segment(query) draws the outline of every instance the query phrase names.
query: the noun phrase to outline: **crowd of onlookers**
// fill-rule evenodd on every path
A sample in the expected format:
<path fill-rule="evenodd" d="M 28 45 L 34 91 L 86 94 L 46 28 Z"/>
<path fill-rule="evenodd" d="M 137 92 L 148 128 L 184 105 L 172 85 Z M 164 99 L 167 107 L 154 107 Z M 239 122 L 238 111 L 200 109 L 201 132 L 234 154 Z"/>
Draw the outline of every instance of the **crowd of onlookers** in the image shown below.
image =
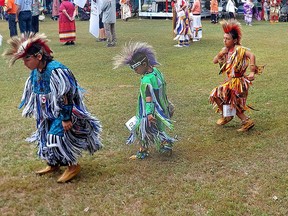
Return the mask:
<path fill-rule="evenodd" d="M 242 0 L 238 2 L 234 2 L 234 0 L 230 0 L 226 1 L 222 2 L 221 8 L 223 8 L 223 10 L 218 13 L 225 17 L 230 12 L 234 13 L 236 15 L 243 15 L 246 23 L 247 23 L 247 16 L 249 19 L 253 17 L 257 20 L 262 20 L 274 22 L 283 21 L 287 21 L 288 4 L 287 6 L 288 1 L 282 0 Z M 233 7 L 232 9 L 230 8 Z"/>
<path fill-rule="evenodd" d="M 228 18 L 231 11 L 235 15 L 245 15 L 247 10 L 247 6 L 245 9 L 245 4 L 251 2 L 253 6 L 252 10 L 254 18 L 258 20 L 263 20 L 267 21 L 270 20 L 270 15 L 275 16 L 272 20 L 276 21 L 277 17 L 279 21 L 287 21 L 288 5 L 288 0 L 222 0 L 211 0 L 209 5 L 209 0 L 206 0 L 204 5 L 202 7 L 209 10 L 213 20 L 217 19 L 214 16 L 218 18 Z M 39 7 L 43 9 L 43 15 L 41 10 L 40 13 L 40 20 L 44 18 L 44 14 L 50 14 L 52 19 L 57 21 L 59 17 L 59 9 L 61 0 L 40 0 L 42 5 Z M 116 0 L 116 18 L 123 18 L 123 12 L 128 13 L 137 13 L 138 5 L 134 5 L 131 0 L 123 4 L 124 0 Z M 76 17 L 80 20 L 89 20 L 90 16 L 91 8 L 91 2 L 92 1 L 88 0 L 83 8 L 77 8 L 77 13 Z M 6 1 L 6 5 L 10 0 L 0 0 L 0 19 L 6 19 L 8 22 L 9 13 L 5 4 Z M 190 4 L 193 5 L 194 1 L 189 0 Z M 232 4 L 235 8 L 231 7 Z M 216 3 L 216 9 L 214 8 Z M 173 0 L 171 2 L 172 5 Z"/>
<path fill-rule="evenodd" d="M 252 26 L 252 19 L 274 22 L 282 21 L 287 22 L 288 0 L 238 0 L 242 2 L 236 2 L 233 0 L 221 1 L 223 0 L 210 0 L 210 5 L 204 4 L 199 0 L 190 1 L 178 0 L 172 0 L 171 5 L 174 9 L 174 13 L 177 12 L 177 23 L 175 20 L 175 29 L 176 39 L 180 41 L 177 46 L 183 45 L 183 43 L 193 37 L 193 41 L 198 41 L 202 38 L 201 8 L 209 8 L 211 16 L 211 23 L 217 23 L 220 18 L 234 19 L 239 14 L 243 15 L 246 25 Z M 66 45 L 74 45 L 76 38 L 76 31 L 75 20 L 77 17 L 81 20 L 90 20 L 91 4 L 89 0 L 87 2 L 83 8 L 79 8 L 69 0 L 44 0 L 44 4 L 41 0 L 0 0 L 0 19 L 7 19 L 11 38 L 18 34 L 17 27 L 19 25 L 20 33 L 29 32 L 39 32 L 39 22 L 45 18 L 45 14 L 49 13 L 52 19 L 59 22 L 59 35 L 60 41 Z M 116 41 L 115 28 L 116 18 L 121 18 L 126 21 L 131 17 L 132 5 L 130 0 L 92 0 L 100 5 L 99 24 L 100 31 L 98 41 L 108 41 L 107 46 L 115 46 Z M 186 22 L 190 19 L 189 16 L 193 17 L 192 21 Z M 183 34 L 188 36 L 188 38 L 183 38 Z M 111 9 L 111 4 L 107 2 L 112 2 L 113 9 Z"/>
<path fill-rule="evenodd" d="M 51 16 L 52 20 L 58 21 L 59 35 L 60 42 L 65 45 L 75 45 L 76 37 L 76 29 L 75 20 L 79 14 L 84 13 L 88 14 L 88 19 L 90 18 L 91 6 L 88 0 L 83 8 L 79 9 L 79 7 L 69 0 L 52 0 L 49 7 L 45 7 L 37 0 L 1 0 L 1 10 L 5 8 L 2 19 L 7 19 L 11 38 L 18 35 L 17 28 L 18 25 L 21 33 L 31 33 L 29 32 L 37 33 L 39 30 L 39 21 L 44 19 L 39 17 L 45 12 L 51 12 Z M 116 0 L 93 0 L 94 5 L 93 9 L 97 8 L 96 13 L 99 17 L 99 27 L 97 22 L 93 22 L 93 29 L 99 29 L 99 36 L 92 34 L 97 37 L 99 42 L 106 41 L 107 43 L 107 47 L 114 47 L 116 44 L 116 33 L 115 29 L 116 17 Z M 131 5 L 129 0 L 119 0 L 120 8 L 120 15 L 123 20 L 127 21 L 131 16 Z"/>

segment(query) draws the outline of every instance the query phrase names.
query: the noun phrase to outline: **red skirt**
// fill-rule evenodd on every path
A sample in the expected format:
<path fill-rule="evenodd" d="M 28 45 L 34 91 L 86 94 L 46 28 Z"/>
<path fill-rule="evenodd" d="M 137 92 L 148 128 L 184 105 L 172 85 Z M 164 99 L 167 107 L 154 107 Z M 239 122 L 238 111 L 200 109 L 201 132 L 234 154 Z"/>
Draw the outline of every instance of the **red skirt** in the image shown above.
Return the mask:
<path fill-rule="evenodd" d="M 76 41 L 76 28 L 75 21 L 71 21 L 73 22 L 59 22 L 59 36 L 60 42 Z"/>

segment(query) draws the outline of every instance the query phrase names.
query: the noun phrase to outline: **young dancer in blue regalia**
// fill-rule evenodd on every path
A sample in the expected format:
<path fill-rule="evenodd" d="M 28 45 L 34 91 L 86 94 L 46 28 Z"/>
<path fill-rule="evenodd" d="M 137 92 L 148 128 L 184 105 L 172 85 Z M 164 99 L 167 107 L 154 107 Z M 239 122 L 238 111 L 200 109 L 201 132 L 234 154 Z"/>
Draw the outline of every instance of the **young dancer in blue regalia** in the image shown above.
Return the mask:
<path fill-rule="evenodd" d="M 2 54 L 10 59 L 10 65 L 13 65 L 16 60 L 21 59 L 24 61 L 24 65 L 32 71 L 26 82 L 20 106 L 23 110 L 22 115 L 26 117 L 33 116 L 36 120 L 36 124 L 37 130 L 31 137 L 26 140 L 38 143 L 38 156 L 47 162 L 48 166 L 44 169 L 36 172 L 38 174 L 45 174 L 59 170 L 60 166 L 69 166 L 57 181 L 61 183 L 69 181 L 77 175 L 80 171 L 80 166 L 76 160 L 81 154 L 81 150 L 87 150 L 92 154 L 102 147 L 100 139 L 101 126 L 99 121 L 88 112 L 83 102 L 81 89 L 70 69 L 59 62 L 53 60 L 52 51 L 47 44 L 48 40 L 44 34 L 32 34 L 28 35 L 23 35 L 19 38 L 15 36 L 8 41 L 11 47 Z"/>

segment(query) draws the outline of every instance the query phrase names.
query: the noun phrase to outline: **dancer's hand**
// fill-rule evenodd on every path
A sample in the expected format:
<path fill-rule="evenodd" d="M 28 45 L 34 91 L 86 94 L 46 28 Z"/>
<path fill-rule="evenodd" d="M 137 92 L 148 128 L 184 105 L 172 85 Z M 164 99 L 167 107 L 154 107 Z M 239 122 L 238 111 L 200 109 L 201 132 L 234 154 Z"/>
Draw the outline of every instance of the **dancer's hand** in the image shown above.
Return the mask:
<path fill-rule="evenodd" d="M 220 52 L 221 56 L 224 57 L 222 56 L 228 53 L 228 51 L 229 51 L 227 47 L 223 47 L 221 51 Z"/>
<path fill-rule="evenodd" d="M 254 72 L 250 72 L 250 73 L 247 77 L 247 78 L 249 81 L 253 81 L 255 77 L 255 73 Z"/>
<path fill-rule="evenodd" d="M 71 129 L 73 125 L 71 121 L 71 120 L 67 121 L 62 121 L 62 125 L 65 131 L 67 131 Z"/>
<path fill-rule="evenodd" d="M 152 114 L 151 114 L 147 116 L 148 118 L 149 123 L 152 124 L 150 123 L 155 124 L 156 124 L 156 120 Z"/>

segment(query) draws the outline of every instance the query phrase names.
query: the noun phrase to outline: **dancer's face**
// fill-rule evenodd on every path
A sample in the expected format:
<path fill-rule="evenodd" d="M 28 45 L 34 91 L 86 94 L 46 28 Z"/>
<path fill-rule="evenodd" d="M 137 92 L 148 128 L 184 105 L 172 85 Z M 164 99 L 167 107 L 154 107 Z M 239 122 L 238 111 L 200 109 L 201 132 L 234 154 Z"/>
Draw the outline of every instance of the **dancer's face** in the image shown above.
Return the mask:
<path fill-rule="evenodd" d="M 226 33 L 225 33 L 223 38 L 224 46 L 228 48 L 228 49 L 234 47 L 237 41 L 237 39 L 233 39 L 231 35 Z"/>
<path fill-rule="evenodd" d="M 149 67 L 147 67 L 147 63 L 145 62 L 143 62 L 143 63 L 134 69 L 134 70 L 137 74 L 142 75 L 146 73 L 148 71 Z"/>
<path fill-rule="evenodd" d="M 31 70 L 33 70 L 39 66 L 40 61 L 42 57 L 41 54 L 36 54 L 38 55 L 27 55 L 23 57 L 24 65 Z"/>

